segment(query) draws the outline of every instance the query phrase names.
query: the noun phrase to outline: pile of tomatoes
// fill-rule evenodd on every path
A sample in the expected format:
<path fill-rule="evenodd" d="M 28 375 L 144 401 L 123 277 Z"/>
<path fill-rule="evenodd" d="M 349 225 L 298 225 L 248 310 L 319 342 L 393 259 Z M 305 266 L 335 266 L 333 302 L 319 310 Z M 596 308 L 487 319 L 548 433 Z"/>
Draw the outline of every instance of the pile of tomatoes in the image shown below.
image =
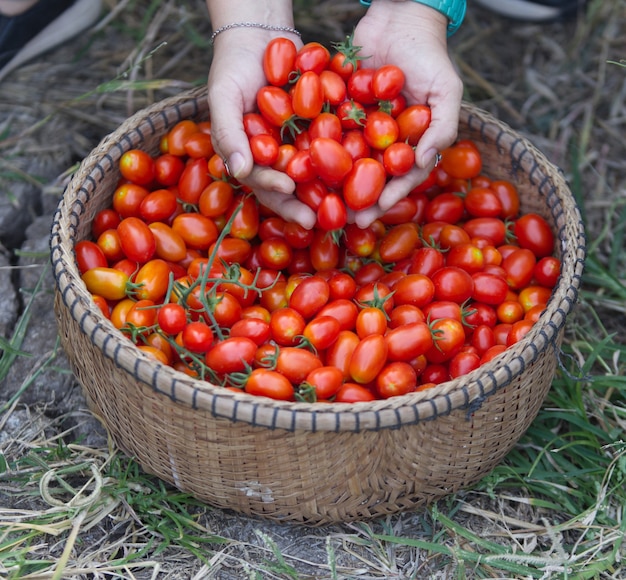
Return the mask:
<path fill-rule="evenodd" d="M 333 57 L 318 43 L 306 45 L 283 67 L 273 51 L 286 50 L 279 40 L 269 46 L 265 66 L 269 84 L 259 92 L 259 111 L 247 114 L 244 122 L 256 161 L 286 171 L 297 183 L 296 195 L 318 212 L 318 224 L 311 231 L 283 219 L 258 202 L 252 192 L 230 177 L 211 143 L 211 121 L 180 120 L 162 139 L 159 154 L 152 156 L 138 148 L 125 152 L 118 165 L 122 176 L 109 207 L 99 212 L 92 222 L 93 239 L 76 243 L 75 254 L 83 281 L 105 317 L 141 349 L 163 364 L 224 388 L 284 400 L 355 402 L 386 398 L 428 388 L 474 370 L 523 338 L 540 316 L 559 278 L 560 260 L 553 255 L 554 237 L 548 222 L 535 212 L 520 215 L 518 191 L 510 181 L 494 180 L 483 173 L 481 155 L 475 144 L 464 139 L 443 152 L 441 163 L 419 187 L 366 229 L 335 218 L 336 212 L 321 212 L 328 197 L 337 196 L 339 207 L 361 209 L 371 204 L 387 179 L 402 173 L 385 157 L 395 144 L 408 147 L 413 165 L 413 147 L 426 126 L 403 104 L 400 81 L 376 82 L 378 71 L 367 71 L 368 81 L 360 79 L 358 60 L 350 74 L 340 72 L 347 55 Z M 393 140 L 383 131 L 367 128 L 380 113 L 388 115 L 400 129 Z M 278 88 L 292 103 L 283 112 L 264 95 Z M 375 180 L 359 161 L 382 166 L 380 181 Z M 341 128 L 339 136 L 329 136 L 329 114 Z M 375 91 L 356 99 L 361 82 Z M 321 54 L 325 63 L 321 70 L 312 67 Z M 355 121 L 357 128 L 345 127 L 345 117 Z M 296 174 L 303 167 L 312 167 L 312 173 Z M 358 150 L 349 145 L 360 134 Z M 339 146 L 348 154 L 336 156 Z M 278 154 L 264 157 L 271 148 Z"/>

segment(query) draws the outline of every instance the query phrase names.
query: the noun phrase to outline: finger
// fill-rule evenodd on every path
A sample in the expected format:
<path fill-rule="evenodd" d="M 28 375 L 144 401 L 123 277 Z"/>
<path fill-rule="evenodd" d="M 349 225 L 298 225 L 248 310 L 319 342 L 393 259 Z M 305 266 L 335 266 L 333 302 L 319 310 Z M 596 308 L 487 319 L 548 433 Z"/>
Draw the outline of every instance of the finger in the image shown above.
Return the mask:
<path fill-rule="evenodd" d="M 298 223 L 308 230 L 314 227 L 317 220 L 315 212 L 305 204 L 301 202 L 293 195 L 285 194 L 270 191 L 260 190 L 255 191 L 258 201 L 287 221 Z"/>
<path fill-rule="evenodd" d="M 282 194 L 287 194 L 291 195 L 295 189 L 295 182 L 285 173 L 270 168 L 256 165 L 245 180 L 241 180 L 244 184 L 249 186 L 255 191 L 275 192 Z"/>

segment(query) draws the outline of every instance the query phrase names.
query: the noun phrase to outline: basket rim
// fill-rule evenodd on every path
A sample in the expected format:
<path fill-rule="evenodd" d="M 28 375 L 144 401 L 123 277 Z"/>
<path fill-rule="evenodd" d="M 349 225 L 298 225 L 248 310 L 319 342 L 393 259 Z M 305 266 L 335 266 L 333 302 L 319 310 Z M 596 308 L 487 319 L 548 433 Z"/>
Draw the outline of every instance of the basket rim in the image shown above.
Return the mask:
<path fill-rule="evenodd" d="M 77 225 L 90 197 L 106 171 L 116 167 L 116 162 L 124 151 L 134 146 L 135 140 L 157 133 L 159 123 L 166 129 L 181 119 L 208 115 L 206 88 L 200 87 L 163 100 L 136 113 L 110 134 L 85 158 L 67 186 L 53 217 L 50 240 L 50 253 L 55 279 L 55 290 L 62 305 L 104 355 L 152 389 L 175 402 L 223 419 L 246 422 L 252 425 L 286 430 L 331 431 L 354 431 L 396 428 L 434 419 L 460 409 L 466 410 L 468 418 L 490 396 L 510 383 L 546 349 L 553 348 L 558 357 L 557 337 L 564 326 L 566 317 L 576 303 L 586 255 L 585 235 L 581 216 L 562 173 L 527 139 L 487 112 L 465 101 L 461 107 L 461 122 L 485 135 L 491 136 L 500 153 L 508 149 L 514 166 L 527 171 L 529 178 L 545 195 L 552 210 L 563 214 L 561 231 L 557 232 L 561 242 L 562 270 L 558 284 L 542 316 L 543 323 L 535 325 L 525 337 L 494 360 L 464 376 L 447 382 L 428 390 L 366 403 L 313 403 L 278 401 L 230 391 L 186 375 L 154 360 L 137 349 L 99 311 L 84 288 L 73 254 Z"/>

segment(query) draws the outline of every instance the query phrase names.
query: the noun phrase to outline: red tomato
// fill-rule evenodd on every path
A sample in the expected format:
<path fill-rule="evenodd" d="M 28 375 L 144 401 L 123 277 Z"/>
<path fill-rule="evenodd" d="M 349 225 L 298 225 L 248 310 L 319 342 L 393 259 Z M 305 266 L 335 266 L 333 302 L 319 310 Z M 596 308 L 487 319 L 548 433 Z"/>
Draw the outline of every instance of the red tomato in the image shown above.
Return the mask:
<path fill-rule="evenodd" d="M 271 312 L 270 325 L 272 339 L 279 345 L 290 346 L 298 343 L 304 331 L 306 324 L 304 317 L 296 310 L 290 307 L 282 307 Z"/>
<path fill-rule="evenodd" d="M 229 336 L 232 338 L 235 337 L 245 337 L 250 339 L 258 346 L 266 342 L 270 339 L 271 333 L 269 322 L 260 318 L 251 317 L 249 318 L 242 318 L 234 323 L 231 327 Z"/>
<path fill-rule="evenodd" d="M 198 213 L 181 213 L 175 217 L 172 223 L 172 230 L 180 235 L 184 241 L 187 247 L 200 250 L 207 250 L 216 240 L 218 236 L 218 231 L 214 222 L 210 219 Z"/>
<path fill-rule="evenodd" d="M 424 322 L 412 322 L 394 328 L 387 333 L 384 338 L 387 348 L 387 356 L 390 361 L 409 361 L 427 353 L 433 347 L 433 334 L 429 325 Z"/>
<path fill-rule="evenodd" d="M 111 230 L 115 230 L 119 224 L 121 220 L 119 213 L 115 210 L 110 208 L 106 208 L 101 210 L 96 214 L 92 223 L 92 236 L 97 240 L 104 231 Z"/>
<path fill-rule="evenodd" d="M 554 235 L 548 222 L 540 215 L 533 213 L 528 213 L 518 218 L 514 226 L 514 233 L 520 246 L 531 250 L 537 258 L 548 256 L 554 251 Z"/>
<path fill-rule="evenodd" d="M 258 110 L 263 117 L 271 124 L 277 127 L 281 128 L 293 118 L 294 112 L 289 94 L 281 88 L 276 86 L 263 86 L 257 93 L 256 97 Z"/>
<path fill-rule="evenodd" d="M 262 368 L 252 370 L 246 382 L 244 389 L 246 393 L 257 396 L 262 396 L 277 400 L 293 400 L 294 396 L 294 390 L 293 386 L 289 380 L 278 372 Z"/>
<path fill-rule="evenodd" d="M 399 134 L 399 129 L 396 120 L 390 115 L 382 111 L 373 111 L 367 115 L 363 130 L 363 134 L 368 145 L 374 149 L 383 150 L 397 141 Z"/>
<path fill-rule="evenodd" d="M 458 353 L 450 360 L 448 365 L 450 377 L 453 379 L 465 375 L 479 367 L 481 363 L 481 358 L 477 353 L 462 351 Z"/>
<path fill-rule="evenodd" d="M 187 163 L 178 183 L 178 197 L 182 202 L 195 205 L 198 203 L 201 194 L 206 187 L 211 183 L 212 179 L 208 169 L 207 162 L 205 158 L 201 158 L 191 160 Z"/>
<path fill-rule="evenodd" d="M 353 330 L 355 327 L 356 321 L 358 314 L 358 308 L 354 302 L 349 299 L 339 298 L 330 302 L 319 311 L 317 317 L 326 316 L 330 316 L 339 321 L 341 330 Z"/>
<path fill-rule="evenodd" d="M 400 261 L 410 257 L 416 248 L 420 246 L 420 239 L 417 226 L 411 222 L 407 222 L 390 228 L 381 240 L 378 250 L 382 261 L 388 263 Z"/>
<path fill-rule="evenodd" d="M 503 212 L 502 204 L 494 191 L 487 187 L 472 187 L 465 196 L 464 200 L 465 208 L 469 215 L 476 217 L 501 217 Z"/>
<path fill-rule="evenodd" d="M 187 314 L 185 309 L 181 304 L 175 303 L 167 303 L 160 307 L 157 313 L 157 323 L 163 332 L 169 335 L 176 335 L 184 329 L 187 323 Z"/>
<path fill-rule="evenodd" d="M 189 136 L 184 143 L 184 148 L 186 153 L 190 158 L 195 159 L 204 158 L 209 159 L 215 152 L 211 138 L 210 133 L 199 131 Z"/>
<path fill-rule="evenodd" d="M 472 275 L 473 283 L 473 288 L 472 299 L 476 301 L 492 305 L 497 305 L 505 300 L 509 289 L 507 281 L 503 278 L 499 276 L 485 272 L 477 272 Z"/>
<path fill-rule="evenodd" d="M 324 101 L 324 93 L 319 74 L 310 70 L 301 74 L 297 80 L 291 91 L 292 106 L 295 114 L 299 117 L 306 119 L 312 119 L 318 116 L 321 112 Z"/>
<path fill-rule="evenodd" d="M 273 135 L 256 135 L 249 138 L 249 143 L 254 162 L 258 165 L 263 166 L 270 166 L 274 165 L 278 158 L 279 150 L 279 143 Z"/>
<path fill-rule="evenodd" d="M 125 255 L 130 259 L 139 263 L 144 263 L 151 259 L 154 255 L 156 250 L 156 242 L 153 233 L 145 222 L 138 218 L 134 217 L 129 217 L 123 219 L 118 226 L 117 230 L 120 239 L 120 243 Z"/>
<path fill-rule="evenodd" d="M 113 193 L 112 205 L 113 209 L 118 214 L 120 218 L 131 217 L 137 217 L 141 214 L 139 209 L 142 201 L 149 194 L 149 190 L 140 185 L 132 183 L 123 183 Z"/>
<path fill-rule="evenodd" d="M 298 385 L 304 381 L 311 371 L 315 369 L 323 366 L 321 360 L 312 352 L 303 348 L 285 346 L 280 348 L 276 361 L 276 371 L 288 378 L 293 385 Z"/>
<path fill-rule="evenodd" d="M 191 120 L 181 120 L 167 133 L 167 152 L 173 155 L 180 157 L 184 156 L 186 152 L 184 148 L 184 144 L 190 135 L 194 134 L 200 130 L 197 124 Z"/>
<path fill-rule="evenodd" d="M 169 279 L 170 267 L 164 260 L 157 258 L 149 261 L 142 265 L 134 277 L 133 282 L 137 287 L 134 291 L 135 297 L 141 300 L 146 299 L 152 300 L 159 303 L 166 295 L 169 284 Z"/>
<path fill-rule="evenodd" d="M 230 328 L 236 322 L 241 319 L 241 313 L 242 307 L 237 298 L 227 292 L 217 292 L 213 297 L 209 299 L 209 305 L 212 311 L 212 318 L 221 328 Z"/>
<path fill-rule="evenodd" d="M 461 243 L 450 248 L 445 255 L 445 261 L 447 266 L 454 266 L 462 269 L 472 274 L 483 271 L 485 265 L 484 260 L 483 251 L 475 245 L 471 243 Z"/>
<path fill-rule="evenodd" d="M 282 37 L 272 38 L 267 45 L 264 52 L 262 64 L 264 73 L 267 80 L 271 85 L 281 87 L 287 84 L 290 78 L 291 73 L 295 70 L 295 59 L 298 50 L 296 46 L 290 39 Z"/>
<path fill-rule="evenodd" d="M 144 197 L 139 206 L 139 215 L 144 221 L 148 223 L 165 221 L 176 212 L 178 205 L 176 194 L 168 189 L 158 189 L 149 193 Z"/>
<path fill-rule="evenodd" d="M 502 344 L 497 344 L 488 349 L 481 357 L 481 365 L 489 362 L 507 349 L 506 345 Z"/>
<path fill-rule="evenodd" d="M 432 199 L 426 208 L 425 216 L 426 222 L 443 222 L 451 224 L 455 224 L 460 221 L 463 216 L 465 211 L 463 198 L 455 193 L 447 193 L 443 192 Z"/>
<path fill-rule="evenodd" d="M 310 150 L 308 149 L 296 151 L 288 162 L 285 173 L 295 181 L 297 185 L 304 183 L 310 182 L 317 177 L 316 169 L 313 164 Z M 306 203 L 310 205 L 305 201 L 302 202 Z"/>
<path fill-rule="evenodd" d="M 498 247 L 505 243 L 507 235 L 507 228 L 505 222 L 498 218 L 483 217 L 481 218 L 475 218 L 467 220 L 463 225 L 464 230 L 469 234 L 470 238 L 484 238 L 490 241 L 491 245 Z"/>
<path fill-rule="evenodd" d="M 256 197 L 245 195 L 234 199 L 230 207 L 226 213 L 227 220 L 231 220 L 229 234 L 233 237 L 242 238 L 248 240 L 252 240 L 258 233 L 260 217 Z"/>
<path fill-rule="evenodd" d="M 518 290 L 529 285 L 533 277 L 536 260 L 535 254 L 529 249 L 520 248 L 515 250 L 503 259 L 502 266 L 506 273 L 506 279 L 510 287 L 514 290 Z"/>
<path fill-rule="evenodd" d="M 433 273 L 441 268 L 445 265 L 445 260 L 441 251 L 431 247 L 424 247 L 416 250 L 413 255 L 409 269 L 409 273 L 414 274 L 421 274 L 430 277 Z"/>
<path fill-rule="evenodd" d="M 408 274 L 402 278 L 399 279 L 394 288 L 393 300 L 396 305 L 408 304 L 422 308 L 431 302 L 435 296 L 436 292 L 436 285 L 431 278 L 422 274 Z"/>
<path fill-rule="evenodd" d="M 431 112 L 430 107 L 423 105 L 413 105 L 404 109 L 396 118 L 399 129 L 399 135 L 398 140 L 407 143 L 412 146 L 416 145 L 429 126 L 431 121 Z"/>
<path fill-rule="evenodd" d="M 328 400 L 335 396 L 343 383 L 343 375 L 340 369 L 332 366 L 323 366 L 314 369 L 309 373 L 305 379 L 305 383 L 311 387 L 315 394 L 315 400 Z"/>
<path fill-rule="evenodd" d="M 388 316 L 394 307 L 395 295 L 387 285 L 378 281 L 374 281 L 360 286 L 357 291 L 354 298 L 358 305 L 362 308 L 368 306 L 383 308 Z"/>
<path fill-rule="evenodd" d="M 496 345 L 495 336 L 493 330 L 490 326 L 484 325 L 480 325 L 474 329 L 471 336 L 471 344 L 481 355 L 488 351 L 492 347 Z"/>
<path fill-rule="evenodd" d="M 350 363 L 353 353 L 360 341 L 359 337 L 355 333 L 350 330 L 342 330 L 333 344 L 326 350 L 326 364 L 340 369 L 344 378 L 347 379 L 350 377 Z"/>
<path fill-rule="evenodd" d="M 340 143 L 333 139 L 322 137 L 318 137 L 311 141 L 310 151 L 311 161 L 319 177 L 325 182 L 330 184 L 341 183 L 351 170 L 353 166 L 352 159 L 349 154 Z"/>
<path fill-rule="evenodd" d="M 316 230 L 310 248 L 309 247 L 311 260 L 314 270 L 319 271 L 328 270 L 337 267 L 339 260 L 339 249 L 333 238 L 329 233 L 322 230 Z"/>
<path fill-rule="evenodd" d="M 511 182 L 503 180 L 497 180 L 491 182 L 489 186 L 500 202 L 502 208 L 501 217 L 504 219 L 511 219 L 517 217 L 519 210 L 520 202 L 518 192 L 516 188 Z"/>
<path fill-rule="evenodd" d="M 434 343 L 432 347 L 427 351 L 426 356 L 430 363 L 442 363 L 451 359 L 461 348 L 465 341 L 465 332 L 462 324 L 457 320 L 449 318 L 444 318 L 433 321 L 430 326 L 433 334 Z"/>
<path fill-rule="evenodd" d="M 319 75 L 323 70 L 327 68 L 330 62 L 330 53 L 327 48 L 320 43 L 316 42 L 309 42 L 299 49 L 295 59 L 294 68 L 301 73 L 312 71 Z"/>
<path fill-rule="evenodd" d="M 108 300 L 120 300 L 126 297 L 126 293 L 129 280 L 128 275 L 121 271 L 108 267 L 95 267 L 85 272 L 81 277 L 89 292 L 103 297 Z"/>
<path fill-rule="evenodd" d="M 332 345 L 337 338 L 341 329 L 339 321 L 335 318 L 331 316 L 316 316 L 305 325 L 303 335 L 310 345 L 314 347 L 317 352 L 323 351 Z"/>
<path fill-rule="evenodd" d="M 536 306 L 545 306 L 549 300 L 552 293 L 551 289 L 544 286 L 534 285 L 529 285 L 519 291 L 518 300 L 526 313 Z"/>
<path fill-rule="evenodd" d="M 526 335 L 532 328 L 534 324 L 531 320 L 523 319 L 514 323 L 513 323 L 511 327 L 507 337 L 506 346 L 509 347 L 515 344 L 524 338 Z"/>
<path fill-rule="evenodd" d="M 461 304 L 469 299 L 472 295 L 474 288 L 474 282 L 471 275 L 466 271 L 456 267 L 450 266 L 445 266 L 434 273 L 431 278 L 434 285 L 435 297 L 438 300 L 449 300 Z"/>
<path fill-rule="evenodd" d="M 253 363 L 257 349 L 257 344 L 249 338 L 245 337 L 229 337 L 218 342 L 207 352 L 205 360 L 207 365 L 213 370 L 219 374 L 224 374 L 236 372 L 242 372 Z"/>
<path fill-rule="evenodd" d="M 425 316 L 423 312 L 419 307 L 409 304 L 402 304 L 394 307 L 389 316 L 389 328 L 396 328 L 402 325 L 417 322 L 425 322 Z"/>
<path fill-rule="evenodd" d="M 387 345 L 385 339 L 382 335 L 372 334 L 360 340 L 353 352 L 349 364 L 349 372 L 352 380 L 360 384 L 367 384 L 373 381 L 384 366 L 387 359 Z"/>
<path fill-rule="evenodd" d="M 405 75 L 401 68 L 390 64 L 379 67 L 375 72 L 372 79 L 372 90 L 376 99 L 380 101 L 386 101 L 395 98 L 403 89 L 405 81 Z"/>
<path fill-rule="evenodd" d="M 323 230 L 327 231 L 338 230 L 344 227 L 347 222 L 347 210 L 340 196 L 334 193 L 328 193 L 322 200 L 317 210 L 317 226 Z"/>
<path fill-rule="evenodd" d="M 209 183 L 202 192 L 198 201 L 198 209 L 201 214 L 210 218 L 214 218 L 225 213 L 232 203 L 234 196 L 234 190 L 232 185 L 226 181 L 216 180 Z"/>
<path fill-rule="evenodd" d="M 383 157 L 383 165 L 388 174 L 392 176 L 399 176 L 404 175 L 410 171 L 415 164 L 415 153 L 413 147 L 404 141 L 398 141 L 386 147 Z"/>
<path fill-rule="evenodd" d="M 372 401 L 376 399 L 375 395 L 365 387 L 356 383 L 350 382 L 346 382 L 341 386 L 334 399 L 335 402 L 349 403 L 368 402 Z"/>
<path fill-rule="evenodd" d="M 344 79 L 336 72 L 330 69 L 326 69 L 321 72 L 319 76 L 322 87 L 324 98 L 324 102 L 329 104 L 332 106 L 336 106 L 345 101 L 347 94 L 347 88 Z"/>
<path fill-rule="evenodd" d="M 359 311 L 356 321 L 356 332 L 359 338 L 362 339 L 369 335 L 374 334 L 384 335 L 387 330 L 387 316 L 385 312 L 379 308 L 375 307 L 365 307 Z"/>
<path fill-rule="evenodd" d="M 177 184 L 185 166 L 184 162 L 181 158 L 170 153 L 166 153 L 159 156 L 155 159 L 155 178 L 156 182 L 163 186 L 168 187 L 173 186 Z"/>
<path fill-rule="evenodd" d="M 153 182 L 155 177 L 155 163 L 152 157 L 144 151 L 137 149 L 131 149 L 122 155 L 119 162 L 119 168 L 121 173 L 124 178 L 134 183 L 141 185 L 147 185 Z"/>
<path fill-rule="evenodd" d="M 108 261 L 104 253 L 98 244 L 89 240 L 85 240 L 77 242 L 74 248 L 76 260 L 80 273 L 83 274 L 88 270 L 95 267 L 108 267 Z"/>
<path fill-rule="evenodd" d="M 376 389 L 378 393 L 382 398 L 386 398 L 404 395 L 414 391 L 417 385 L 417 373 L 410 364 L 400 361 L 396 361 L 388 364 L 381 370 L 376 379 Z"/>
<path fill-rule="evenodd" d="M 366 116 L 365 107 L 359 102 L 351 99 L 345 101 L 337 107 L 336 114 L 339 119 L 344 130 L 358 130 L 362 134 L 362 128 L 365 123 Z"/>
<path fill-rule="evenodd" d="M 548 288 L 554 288 L 558 281 L 560 275 L 561 261 L 557 258 L 553 256 L 546 256 L 537 261 L 534 270 L 534 278 L 536 279 L 537 283 Z"/>
<path fill-rule="evenodd" d="M 440 166 L 444 172 L 453 178 L 464 179 L 464 180 L 471 179 L 479 175 L 482 169 L 482 160 L 479 150 L 473 145 L 468 144 L 465 140 L 457 143 L 441 152 L 442 156 Z"/>
<path fill-rule="evenodd" d="M 353 100 L 364 105 L 370 105 L 375 104 L 376 100 L 373 91 L 372 81 L 375 73 L 375 69 L 358 68 L 349 78 L 347 82 L 348 95 Z"/>
<path fill-rule="evenodd" d="M 382 163 L 371 158 L 363 158 L 355 161 L 351 169 L 345 178 L 343 185 L 343 196 L 347 206 L 356 211 L 363 210 L 376 204 L 386 182 L 386 174 Z"/>
<path fill-rule="evenodd" d="M 305 277 L 297 286 L 294 290 L 289 299 L 289 306 L 297 311 L 303 316 L 305 320 L 309 320 L 320 311 L 323 306 L 328 302 L 330 293 L 328 282 L 323 277 L 313 275 Z"/>
<path fill-rule="evenodd" d="M 319 137 L 328 138 L 340 142 L 342 141 L 342 127 L 338 117 L 334 114 L 330 112 L 322 112 L 314 118 L 309 125 L 308 132 L 311 142 Z"/>
<path fill-rule="evenodd" d="M 213 343 L 213 332 L 210 326 L 201 321 L 194 321 L 187 324 L 182 332 L 182 342 L 184 347 L 193 353 L 201 354 L 209 351 Z"/>
<path fill-rule="evenodd" d="M 500 322 L 505 323 L 512 324 L 524 318 L 524 308 L 518 301 L 508 300 L 504 300 L 496 307 L 496 313 Z"/>

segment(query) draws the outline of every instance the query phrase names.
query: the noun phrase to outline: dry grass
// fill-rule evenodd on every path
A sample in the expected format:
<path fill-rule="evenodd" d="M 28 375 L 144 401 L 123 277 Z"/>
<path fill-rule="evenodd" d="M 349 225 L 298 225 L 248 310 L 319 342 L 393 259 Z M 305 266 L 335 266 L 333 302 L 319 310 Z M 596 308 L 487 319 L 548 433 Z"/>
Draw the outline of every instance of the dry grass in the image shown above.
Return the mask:
<path fill-rule="evenodd" d="M 67 416 L 52 417 L 25 396 L 40 368 L 30 369 L 18 394 L 2 406 L 0 448 L 0 573 L 16 578 L 462 578 L 466 577 L 623 578 L 625 516 L 623 490 L 626 473 L 624 390 L 624 225 L 626 214 L 626 70 L 617 63 L 626 56 L 626 4 L 621 0 L 591 0 L 587 16 L 567 24 L 533 25 L 513 23 L 471 6 L 464 28 L 451 40 L 451 50 L 465 83 L 467 99 L 485 108 L 528 137 L 565 172 L 585 214 L 591 253 L 583 302 L 570 323 L 568 342 L 573 365 L 564 357 L 566 367 L 531 432 L 504 463 L 476 487 L 418 513 L 403 514 L 372 523 L 309 529 L 268 523 L 209 508 L 147 476 L 105 442 L 76 444 L 74 432 L 66 432 Z M 202 0 L 106 0 L 110 12 L 95 30 L 9 76 L 0 86 L 0 193 L 28 212 L 51 217 L 67 173 L 108 133 L 134 112 L 159 99 L 204 82 L 210 61 L 209 26 Z M 337 40 L 350 31 L 361 12 L 355 0 L 296 2 L 297 25 L 310 39 Z M 43 360 L 44 370 L 60 373 L 53 350 Z M 73 425 L 90 424 L 85 410 L 73 410 Z M 570 375 L 578 366 L 595 380 L 577 381 Z"/>

